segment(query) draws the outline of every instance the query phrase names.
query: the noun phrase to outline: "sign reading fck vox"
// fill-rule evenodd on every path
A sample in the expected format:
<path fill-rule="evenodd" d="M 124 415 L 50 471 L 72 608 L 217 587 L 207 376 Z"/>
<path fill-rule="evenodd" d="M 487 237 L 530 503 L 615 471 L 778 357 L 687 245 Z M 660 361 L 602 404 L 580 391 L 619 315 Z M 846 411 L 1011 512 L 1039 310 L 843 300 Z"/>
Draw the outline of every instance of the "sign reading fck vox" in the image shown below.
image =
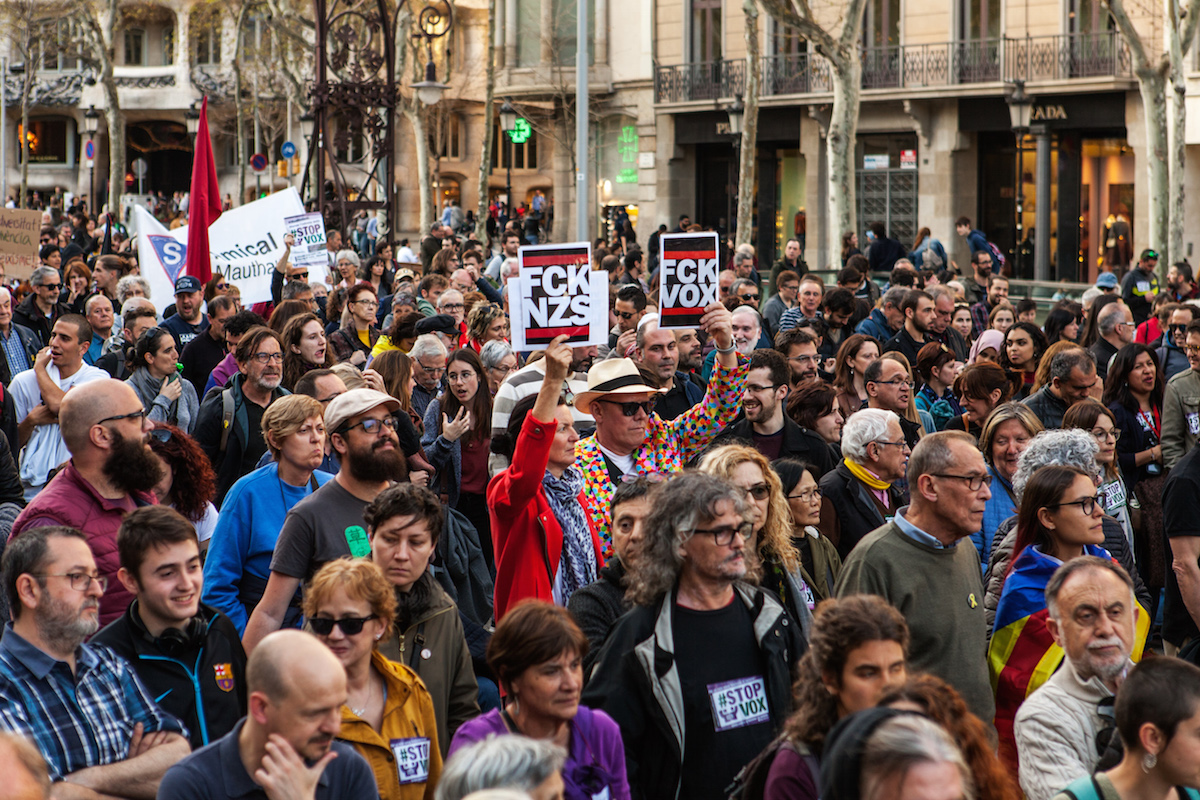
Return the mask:
<path fill-rule="evenodd" d="M 701 233 L 667 234 L 661 235 L 660 286 L 660 327 L 664 329 L 696 328 L 708 305 L 719 302 L 718 283 L 719 262 L 718 235 L 712 231 Z"/>
<path fill-rule="evenodd" d="M 578 347 L 607 343 L 608 293 L 608 272 L 592 271 L 590 245 L 585 242 L 560 245 L 540 245 L 523 247 L 518 251 L 519 273 L 508 281 L 512 329 L 512 344 L 518 352 L 544 348 L 555 336 L 568 335 L 567 344 Z"/>

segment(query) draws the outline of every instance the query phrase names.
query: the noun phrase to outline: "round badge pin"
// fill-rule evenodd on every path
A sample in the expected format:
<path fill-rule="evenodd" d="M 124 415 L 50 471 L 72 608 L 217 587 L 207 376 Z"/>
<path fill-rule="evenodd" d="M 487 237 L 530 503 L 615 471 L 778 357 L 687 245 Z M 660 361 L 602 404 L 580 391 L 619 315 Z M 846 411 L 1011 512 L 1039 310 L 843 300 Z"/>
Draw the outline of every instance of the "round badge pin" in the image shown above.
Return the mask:
<path fill-rule="evenodd" d="M 432 656 L 432 650 L 426 648 L 421 651 L 421 658 L 428 661 Z"/>

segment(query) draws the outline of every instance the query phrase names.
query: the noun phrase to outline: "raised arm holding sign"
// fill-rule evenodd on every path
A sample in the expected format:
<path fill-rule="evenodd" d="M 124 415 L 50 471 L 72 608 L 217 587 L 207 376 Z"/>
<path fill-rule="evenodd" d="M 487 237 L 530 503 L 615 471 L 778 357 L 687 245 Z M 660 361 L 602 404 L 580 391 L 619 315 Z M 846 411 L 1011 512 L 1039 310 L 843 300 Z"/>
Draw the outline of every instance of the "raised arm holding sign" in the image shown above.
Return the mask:
<path fill-rule="evenodd" d="M 545 348 L 554 338 L 565 335 L 567 344 L 576 348 L 607 343 L 608 293 L 608 272 L 591 270 L 590 244 L 582 243 L 526 246 L 518 250 L 519 272 L 508 283 L 513 348 L 519 352 Z"/>
<path fill-rule="evenodd" d="M 717 233 L 662 234 L 660 238 L 662 254 L 660 260 L 660 329 L 680 329 L 697 327 L 708 306 L 719 302 L 718 282 L 719 262 L 719 242 Z"/>

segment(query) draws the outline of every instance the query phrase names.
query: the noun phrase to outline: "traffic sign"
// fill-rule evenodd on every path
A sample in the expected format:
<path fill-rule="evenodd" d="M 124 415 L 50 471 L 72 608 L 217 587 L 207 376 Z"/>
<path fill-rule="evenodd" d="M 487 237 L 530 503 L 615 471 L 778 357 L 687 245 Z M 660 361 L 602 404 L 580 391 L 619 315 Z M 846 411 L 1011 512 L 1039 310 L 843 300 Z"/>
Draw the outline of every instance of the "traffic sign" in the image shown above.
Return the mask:
<path fill-rule="evenodd" d="M 531 124 L 526 118 L 518 117 L 515 121 L 513 130 L 509 132 L 511 142 L 515 144 L 522 144 L 526 142 L 531 138 L 533 133 Z"/>
<path fill-rule="evenodd" d="M 139 178 L 144 178 L 148 172 L 148 162 L 143 158 L 138 158 L 133 161 L 132 168 L 134 175 Z"/>
<path fill-rule="evenodd" d="M 95 146 L 93 140 L 89 139 L 85 144 L 84 149 L 85 159 L 91 160 L 95 158 Z"/>
<path fill-rule="evenodd" d="M 281 147 L 281 154 L 284 159 L 291 159 L 296 153 L 296 147 L 294 143 L 290 141 L 285 141 Z"/>
<path fill-rule="evenodd" d="M 250 160 L 250 166 L 257 174 L 265 171 L 268 165 L 268 160 L 266 155 L 261 153 L 255 153 Z"/>

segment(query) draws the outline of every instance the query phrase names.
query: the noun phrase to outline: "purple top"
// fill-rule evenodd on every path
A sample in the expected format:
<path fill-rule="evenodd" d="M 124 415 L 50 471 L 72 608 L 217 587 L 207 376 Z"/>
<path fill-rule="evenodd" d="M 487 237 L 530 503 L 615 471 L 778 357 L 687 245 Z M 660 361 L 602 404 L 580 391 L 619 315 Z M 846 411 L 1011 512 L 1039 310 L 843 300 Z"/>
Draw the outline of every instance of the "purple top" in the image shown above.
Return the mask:
<path fill-rule="evenodd" d="M 819 792 L 816 782 L 817 776 L 812 775 L 804 757 L 790 747 L 780 747 L 770 767 L 764 789 L 764 800 L 817 800 Z"/>
<path fill-rule="evenodd" d="M 626 772 L 624 749 L 618 725 L 604 712 L 580 705 L 576 716 L 571 723 L 571 734 L 568 755 L 563 770 L 565 789 L 564 797 L 568 800 L 590 800 L 607 786 L 612 800 L 631 800 L 631 795 Z M 498 710 L 491 711 L 462 724 L 454 734 L 448 753 L 448 758 L 464 746 L 486 739 L 489 735 L 505 735 L 510 733 Z"/>

